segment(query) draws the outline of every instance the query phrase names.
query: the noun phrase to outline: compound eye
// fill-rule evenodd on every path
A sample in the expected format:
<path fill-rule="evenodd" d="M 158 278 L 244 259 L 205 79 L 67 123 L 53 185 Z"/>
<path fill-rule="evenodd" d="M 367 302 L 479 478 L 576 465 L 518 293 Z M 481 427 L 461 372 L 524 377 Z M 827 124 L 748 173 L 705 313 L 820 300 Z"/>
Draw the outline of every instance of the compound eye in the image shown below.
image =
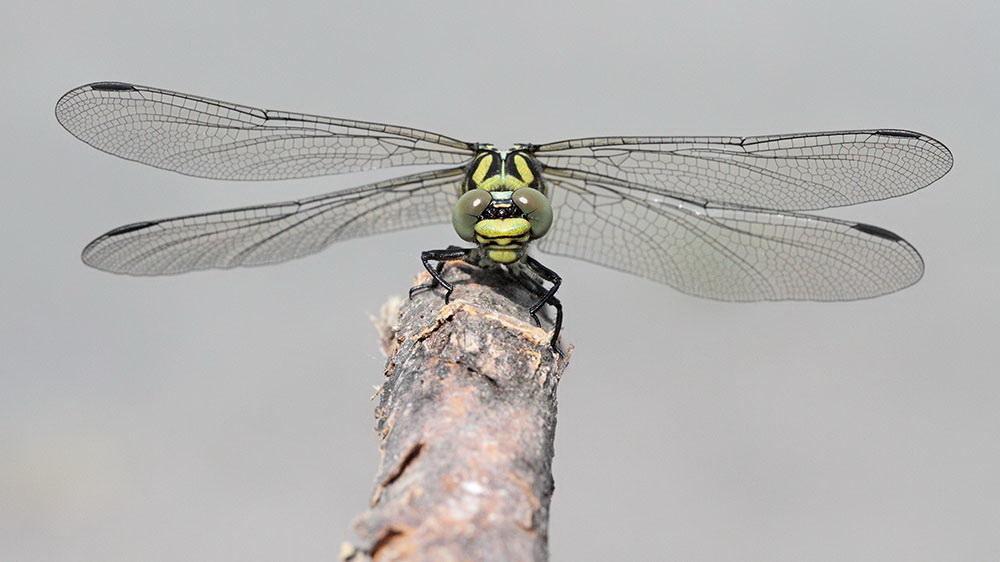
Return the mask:
<path fill-rule="evenodd" d="M 476 242 L 475 226 L 482 214 L 492 201 L 491 193 L 481 189 L 474 189 L 467 192 L 460 197 L 453 209 L 453 226 L 458 235 L 465 241 Z"/>
<path fill-rule="evenodd" d="M 514 203 L 524 214 L 530 224 L 533 238 L 539 238 L 545 235 L 552 224 L 553 216 L 551 206 L 546 197 L 538 190 L 528 187 L 524 187 L 513 191 L 512 198 Z"/>

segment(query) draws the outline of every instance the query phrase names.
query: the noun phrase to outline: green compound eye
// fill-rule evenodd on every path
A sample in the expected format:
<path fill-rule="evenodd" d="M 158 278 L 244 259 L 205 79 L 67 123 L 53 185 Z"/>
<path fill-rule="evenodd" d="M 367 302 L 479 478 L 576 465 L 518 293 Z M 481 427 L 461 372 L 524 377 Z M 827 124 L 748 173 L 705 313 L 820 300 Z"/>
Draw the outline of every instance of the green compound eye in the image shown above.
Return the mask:
<path fill-rule="evenodd" d="M 474 189 L 467 192 L 460 197 L 453 209 L 453 226 L 458 235 L 464 240 L 471 242 L 476 242 L 475 226 L 484 210 L 488 207 L 492 200 L 490 193 L 481 189 Z"/>
<path fill-rule="evenodd" d="M 547 233 L 552 223 L 553 217 L 552 208 L 545 195 L 535 189 L 528 187 L 524 187 L 514 191 L 512 197 L 514 203 L 525 215 L 531 226 L 532 238 L 540 238 Z"/>

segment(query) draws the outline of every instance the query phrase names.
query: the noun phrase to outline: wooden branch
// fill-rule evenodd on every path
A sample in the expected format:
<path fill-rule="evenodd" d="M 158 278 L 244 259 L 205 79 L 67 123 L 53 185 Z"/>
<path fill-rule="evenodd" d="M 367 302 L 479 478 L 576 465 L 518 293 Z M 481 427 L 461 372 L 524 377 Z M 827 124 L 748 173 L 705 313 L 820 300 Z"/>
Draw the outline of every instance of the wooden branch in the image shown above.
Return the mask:
<path fill-rule="evenodd" d="M 526 310 L 537 298 L 502 272 L 485 270 L 455 262 L 447 265 L 444 276 L 456 286 L 449 305 L 444 304 L 442 288 L 422 292 L 403 303 L 395 329 L 385 329 L 393 336 L 382 340 L 391 346 L 376 416 L 382 456 L 370 510 L 358 518 L 354 528 L 363 541 L 357 548 L 347 544 L 341 555 L 346 560 L 537 560 L 547 560 L 548 511 L 553 488 L 551 468 L 556 420 L 556 386 L 569 358 L 559 359 L 548 345 L 551 326 L 535 327 Z"/>

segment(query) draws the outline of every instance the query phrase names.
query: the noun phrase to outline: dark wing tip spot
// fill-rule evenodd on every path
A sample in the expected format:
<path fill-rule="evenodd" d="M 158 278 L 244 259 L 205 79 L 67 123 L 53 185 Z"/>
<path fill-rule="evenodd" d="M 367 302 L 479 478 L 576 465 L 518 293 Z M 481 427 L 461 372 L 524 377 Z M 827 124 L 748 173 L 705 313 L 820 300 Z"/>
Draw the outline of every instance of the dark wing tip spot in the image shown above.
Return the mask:
<path fill-rule="evenodd" d="M 106 233 L 102 238 L 117 236 L 131 232 L 144 229 L 156 225 L 156 222 L 148 221 L 142 221 L 144 222 L 139 222 L 122 226 L 114 229 Z"/>
<path fill-rule="evenodd" d="M 924 136 L 922 134 L 911 131 L 906 130 L 890 129 L 881 129 L 876 131 L 877 134 L 884 136 L 907 138 L 921 138 Z"/>
<path fill-rule="evenodd" d="M 889 129 L 875 130 L 874 134 L 882 136 L 891 137 L 914 139 L 921 141 L 921 148 L 927 150 L 936 150 L 944 160 L 941 172 L 928 183 L 934 181 L 950 171 L 953 165 L 954 161 L 952 153 L 949 148 L 939 141 L 927 135 L 909 130 Z"/>
<path fill-rule="evenodd" d="M 137 88 L 130 84 L 119 82 L 98 82 L 90 85 L 90 89 L 98 91 L 110 91 L 114 92 L 125 91 L 133 91 Z"/>
<path fill-rule="evenodd" d="M 898 242 L 904 241 L 901 237 L 890 231 L 880 227 L 863 223 L 858 223 L 852 226 L 853 228 L 861 232 L 886 239 L 891 241 Z"/>

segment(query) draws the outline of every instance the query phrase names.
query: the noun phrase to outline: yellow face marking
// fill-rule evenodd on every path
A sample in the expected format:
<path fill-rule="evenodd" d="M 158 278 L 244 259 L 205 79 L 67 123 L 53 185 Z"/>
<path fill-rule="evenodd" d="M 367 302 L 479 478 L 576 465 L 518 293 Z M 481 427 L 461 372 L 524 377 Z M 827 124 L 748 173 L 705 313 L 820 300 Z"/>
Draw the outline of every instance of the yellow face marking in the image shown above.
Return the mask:
<path fill-rule="evenodd" d="M 489 258 L 498 263 L 507 264 L 517 261 L 518 257 L 518 253 L 510 250 L 487 250 L 487 254 Z"/>
<path fill-rule="evenodd" d="M 474 228 L 477 235 L 487 239 L 506 238 L 518 238 L 530 233 L 531 224 L 525 218 L 504 218 L 502 219 L 485 219 L 476 223 Z"/>
<path fill-rule="evenodd" d="M 485 249 L 490 250 L 516 250 L 523 248 L 528 239 L 527 237 L 511 238 L 491 238 L 477 237 L 476 242 Z"/>

